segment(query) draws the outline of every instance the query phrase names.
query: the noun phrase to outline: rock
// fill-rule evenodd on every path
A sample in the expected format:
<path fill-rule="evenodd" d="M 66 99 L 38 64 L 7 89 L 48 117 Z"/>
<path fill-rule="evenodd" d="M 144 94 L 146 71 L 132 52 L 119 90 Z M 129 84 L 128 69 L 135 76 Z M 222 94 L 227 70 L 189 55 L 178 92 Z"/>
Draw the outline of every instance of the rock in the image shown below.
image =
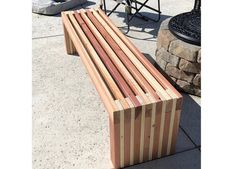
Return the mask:
<path fill-rule="evenodd" d="M 197 62 L 200 63 L 201 63 L 201 50 L 199 50 L 197 58 Z"/>
<path fill-rule="evenodd" d="M 161 48 L 157 53 L 157 57 L 159 57 L 163 59 L 165 61 L 170 63 L 174 66 L 177 66 L 179 62 L 179 58 L 178 57 L 173 55 L 168 52 L 163 48 Z"/>
<path fill-rule="evenodd" d="M 179 87 L 185 91 L 191 93 L 193 93 L 193 90 L 191 84 L 185 81 L 179 80 L 179 78 L 176 82 Z"/>
<path fill-rule="evenodd" d="M 168 63 L 166 67 L 166 73 L 171 76 L 175 78 L 183 80 L 188 82 L 191 83 L 195 75 L 195 74 L 184 72 L 184 71 L 179 69 L 175 67 L 169 63 Z"/>
<path fill-rule="evenodd" d="M 166 67 L 166 72 L 168 75 L 178 79 L 180 78 L 180 70 L 174 66 L 169 63 L 168 63 Z"/>
<path fill-rule="evenodd" d="M 157 51 L 156 54 L 156 62 L 160 67 L 162 70 L 165 70 L 167 62 L 162 59 L 162 58 L 158 56 L 158 52 L 160 51 Z"/>
<path fill-rule="evenodd" d="M 196 62 L 197 57 L 198 53 L 198 52 L 200 49 L 200 47 L 198 46 L 186 43 L 180 40 L 175 40 L 171 42 L 169 47 L 169 51 L 173 54 L 177 56 L 185 59 L 192 62 Z"/>
<path fill-rule="evenodd" d="M 162 22 L 160 26 L 160 30 L 168 30 L 169 29 L 168 24 L 171 18 L 172 17 L 168 18 L 163 21 Z"/>
<path fill-rule="evenodd" d="M 157 48 L 160 49 L 162 47 L 166 49 L 168 49 L 170 42 L 176 39 L 176 37 L 168 30 L 160 30 L 157 37 L 158 37 L 157 40 Z"/>
<path fill-rule="evenodd" d="M 198 96 L 201 96 L 201 89 L 199 88 L 195 88 L 194 90 L 194 94 Z"/>
<path fill-rule="evenodd" d="M 180 70 L 180 78 L 178 79 L 184 80 L 190 83 L 191 83 L 195 74 L 191 73 L 185 72 L 182 70 Z"/>
<path fill-rule="evenodd" d="M 185 71 L 186 72 L 196 73 L 200 73 L 201 69 L 201 65 L 198 63 L 193 63 L 188 61 L 184 59 L 180 59 L 179 66 L 179 68 Z"/>
<path fill-rule="evenodd" d="M 64 11 L 73 8 L 86 2 L 88 0 L 60 0 L 62 1 L 56 0 L 32 0 L 32 12 L 40 14 L 49 15 L 53 15 L 58 14 L 62 11 Z"/>
<path fill-rule="evenodd" d="M 193 84 L 196 86 L 201 86 L 201 74 L 197 74 L 194 78 L 193 80 Z"/>

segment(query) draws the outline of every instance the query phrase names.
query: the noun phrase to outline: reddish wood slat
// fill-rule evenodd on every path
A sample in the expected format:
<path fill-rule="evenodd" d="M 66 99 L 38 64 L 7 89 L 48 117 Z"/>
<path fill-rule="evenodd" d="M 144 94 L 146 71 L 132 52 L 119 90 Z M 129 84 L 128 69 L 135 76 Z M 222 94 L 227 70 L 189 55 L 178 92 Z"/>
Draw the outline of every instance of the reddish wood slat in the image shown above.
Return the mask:
<path fill-rule="evenodd" d="M 134 161 L 135 165 L 137 163 L 139 163 L 140 149 L 140 138 L 141 122 L 141 114 L 142 108 L 138 108 L 135 113 L 135 122 L 134 126 L 135 124 L 134 137 Z"/>
<path fill-rule="evenodd" d="M 124 163 L 125 166 L 128 166 L 130 162 L 130 133 L 131 125 L 130 127 L 131 123 L 130 125 L 131 119 L 131 110 L 129 109 L 130 110 L 126 111 L 124 117 L 125 115 L 125 123 L 124 127 L 125 125 L 124 138 L 125 138 L 124 142 L 125 144 L 124 149 L 125 147 L 124 154 L 125 154 Z"/>
<path fill-rule="evenodd" d="M 157 158 L 158 150 L 159 141 L 160 129 L 161 112 L 162 108 L 162 102 L 158 102 L 156 106 L 156 110 L 155 125 L 154 136 L 153 151 L 153 158 Z"/>
<path fill-rule="evenodd" d="M 145 125 L 144 140 L 144 152 L 143 159 L 144 161 L 148 161 L 149 157 L 148 159 L 149 151 L 150 135 L 151 121 L 152 105 L 148 105 L 146 106 L 145 121 Z"/>
<path fill-rule="evenodd" d="M 142 88 L 143 88 L 145 92 L 149 92 L 150 93 L 156 98 L 154 99 L 160 100 L 159 95 L 158 97 L 156 93 L 153 89 L 142 75 L 139 71 L 128 58 L 124 52 L 122 50 L 112 38 L 99 22 L 93 15 L 90 11 L 87 11 L 87 15 L 99 31 L 106 40 L 110 45 L 110 46 L 117 55 L 119 58 L 123 63 L 129 70 L 139 83 Z"/>
<path fill-rule="evenodd" d="M 78 14 L 76 11 L 75 16 L 78 22 L 81 26 L 84 32 L 87 36 L 90 41 L 93 45 L 95 49 L 100 56 L 100 57 L 105 64 L 107 68 L 112 75 L 115 80 L 115 81 L 121 89 L 126 97 L 130 97 L 130 98 L 133 102 L 135 106 L 142 106 L 136 98 L 133 92 L 123 78 L 109 58 L 94 36 L 89 29 L 86 24 L 81 17 L 79 13 Z"/>
<path fill-rule="evenodd" d="M 106 16 L 102 10 L 98 9 L 98 11 L 103 19 L 108 21 L 107 23 L 117 34 L 123 41 L 131 50 L 148 69 L 152 74 L 161 84 L 165 89 L 168 88 L 169 88 L 175 92 L 178 97 L 182 97 L 180 93 L 171 85 L 157 69 L 150 63 L 149 62 L 140 51 L 139 49 L 134 46 L 132 42 L 121 33 L 121 31 L 116 28 L 115 29 L 113 24 L 111 24 L 111 20 L 107 17 Z"/>
<path fill-rule="evenodd" d="M 120 112 L 116 112 L 111 116 L 115 116 L 113 117 L 114 121 L 110 120 L 110 137 L 113 138 L 110 142 L 110 144 L 112 148 L 111 155 L 112 161 L 114 166 L 120 166 L 120 140 L 119 142 L 120 134 Z"/>

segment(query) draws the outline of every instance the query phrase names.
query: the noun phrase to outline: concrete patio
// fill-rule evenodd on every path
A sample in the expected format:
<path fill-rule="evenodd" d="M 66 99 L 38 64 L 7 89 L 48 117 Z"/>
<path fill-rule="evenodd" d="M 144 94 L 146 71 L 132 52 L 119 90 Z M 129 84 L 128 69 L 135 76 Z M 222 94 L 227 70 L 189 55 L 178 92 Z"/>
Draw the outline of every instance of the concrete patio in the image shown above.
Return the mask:
<path fill-rule="evenodd" d="M 32 127 L 33 139 L 33 169 L 94 169 L 105 169 L 110 168 L 108 115 L 100 98 L 79 56 L 67 55 L 65 50 L 62 23 L 60 15 L 54 16 L 47 16 L 32 14 L 33 22 L 32 42 L 33 44 L 33 64 L 32 81 L 33 89 L 32 93 L 33 99 L 33 123 Z M 129 169 L 199 169 L 200 167 L 201 140 L 200 133 L 201 113 L 200 98 L 182 93 L 184 97 L 183 109 L 181 117 L 180 126 L 176 149 L 176 154 L 160 159 L 129 167 Z M 194 0 L 163 0 L 161 4 L 162 17 L 160 22 L 145 21 L 135 18 L 131 23 L 130 31 L 128 34 L 129 39 L 153 62 L 155 59 L 155 54 L 158 29 L 162 20 L 179 13 L 189 11 L 193 8 Z M 124 7 L 120 6 L 110 17 L 113 22 L 119 27 L 124 30 L 126 29 Z M 75 9 L 96 7 L 96 0 L 89 0 L 84 4 L 75 8 Z M 109 9 L 115 5 L 115 2 L 107 0 L 107 8 Z M 156 16 L 145 9 L 141 9 L 143 13 L 152 17 Z M 150 0 L 149 6 L 156 6 L 156 1 Z"/>

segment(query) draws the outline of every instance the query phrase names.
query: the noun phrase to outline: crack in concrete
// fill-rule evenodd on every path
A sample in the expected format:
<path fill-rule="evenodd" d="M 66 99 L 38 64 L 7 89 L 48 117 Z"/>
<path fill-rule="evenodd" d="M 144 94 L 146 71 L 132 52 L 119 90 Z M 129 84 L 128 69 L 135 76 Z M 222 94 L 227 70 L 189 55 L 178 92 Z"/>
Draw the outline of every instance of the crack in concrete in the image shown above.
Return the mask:
<path fill-rule="evenodd" d="M 51 35 L 39 37 L 33 37 L 32 40 L 40 39 L 54 37 L 63 36 L 65 34 L 58 34 L 56 35 Z"/>

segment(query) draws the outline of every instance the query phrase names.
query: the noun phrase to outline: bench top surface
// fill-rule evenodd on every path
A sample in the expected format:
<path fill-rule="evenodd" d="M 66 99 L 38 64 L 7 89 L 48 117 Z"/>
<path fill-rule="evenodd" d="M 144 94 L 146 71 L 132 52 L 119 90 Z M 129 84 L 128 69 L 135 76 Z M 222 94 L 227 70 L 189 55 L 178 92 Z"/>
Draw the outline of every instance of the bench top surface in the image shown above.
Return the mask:
<path fill-rule="evenodd" d="M 100 9 L 89 9 L 85 10 L 84 9 L 77 11 L 72 11 L 62 12 L 62 18 L 64 27 L 66 28 L 71 39 L 78 53 L 81 57 L 88 70 L 89 73 L 98 91 L 105 103 L 107 108 L 111 110 L 119 110 L 123 108 L 136 107 L 153 103 L 164 102 L 171 100 L 182 100 L 182 96 L 148 60 L 145 57 L 132 43 L 112 22 Z M 179 108 L 181 104 L 181 101 L 179 101 L 178 106 Z"/>

